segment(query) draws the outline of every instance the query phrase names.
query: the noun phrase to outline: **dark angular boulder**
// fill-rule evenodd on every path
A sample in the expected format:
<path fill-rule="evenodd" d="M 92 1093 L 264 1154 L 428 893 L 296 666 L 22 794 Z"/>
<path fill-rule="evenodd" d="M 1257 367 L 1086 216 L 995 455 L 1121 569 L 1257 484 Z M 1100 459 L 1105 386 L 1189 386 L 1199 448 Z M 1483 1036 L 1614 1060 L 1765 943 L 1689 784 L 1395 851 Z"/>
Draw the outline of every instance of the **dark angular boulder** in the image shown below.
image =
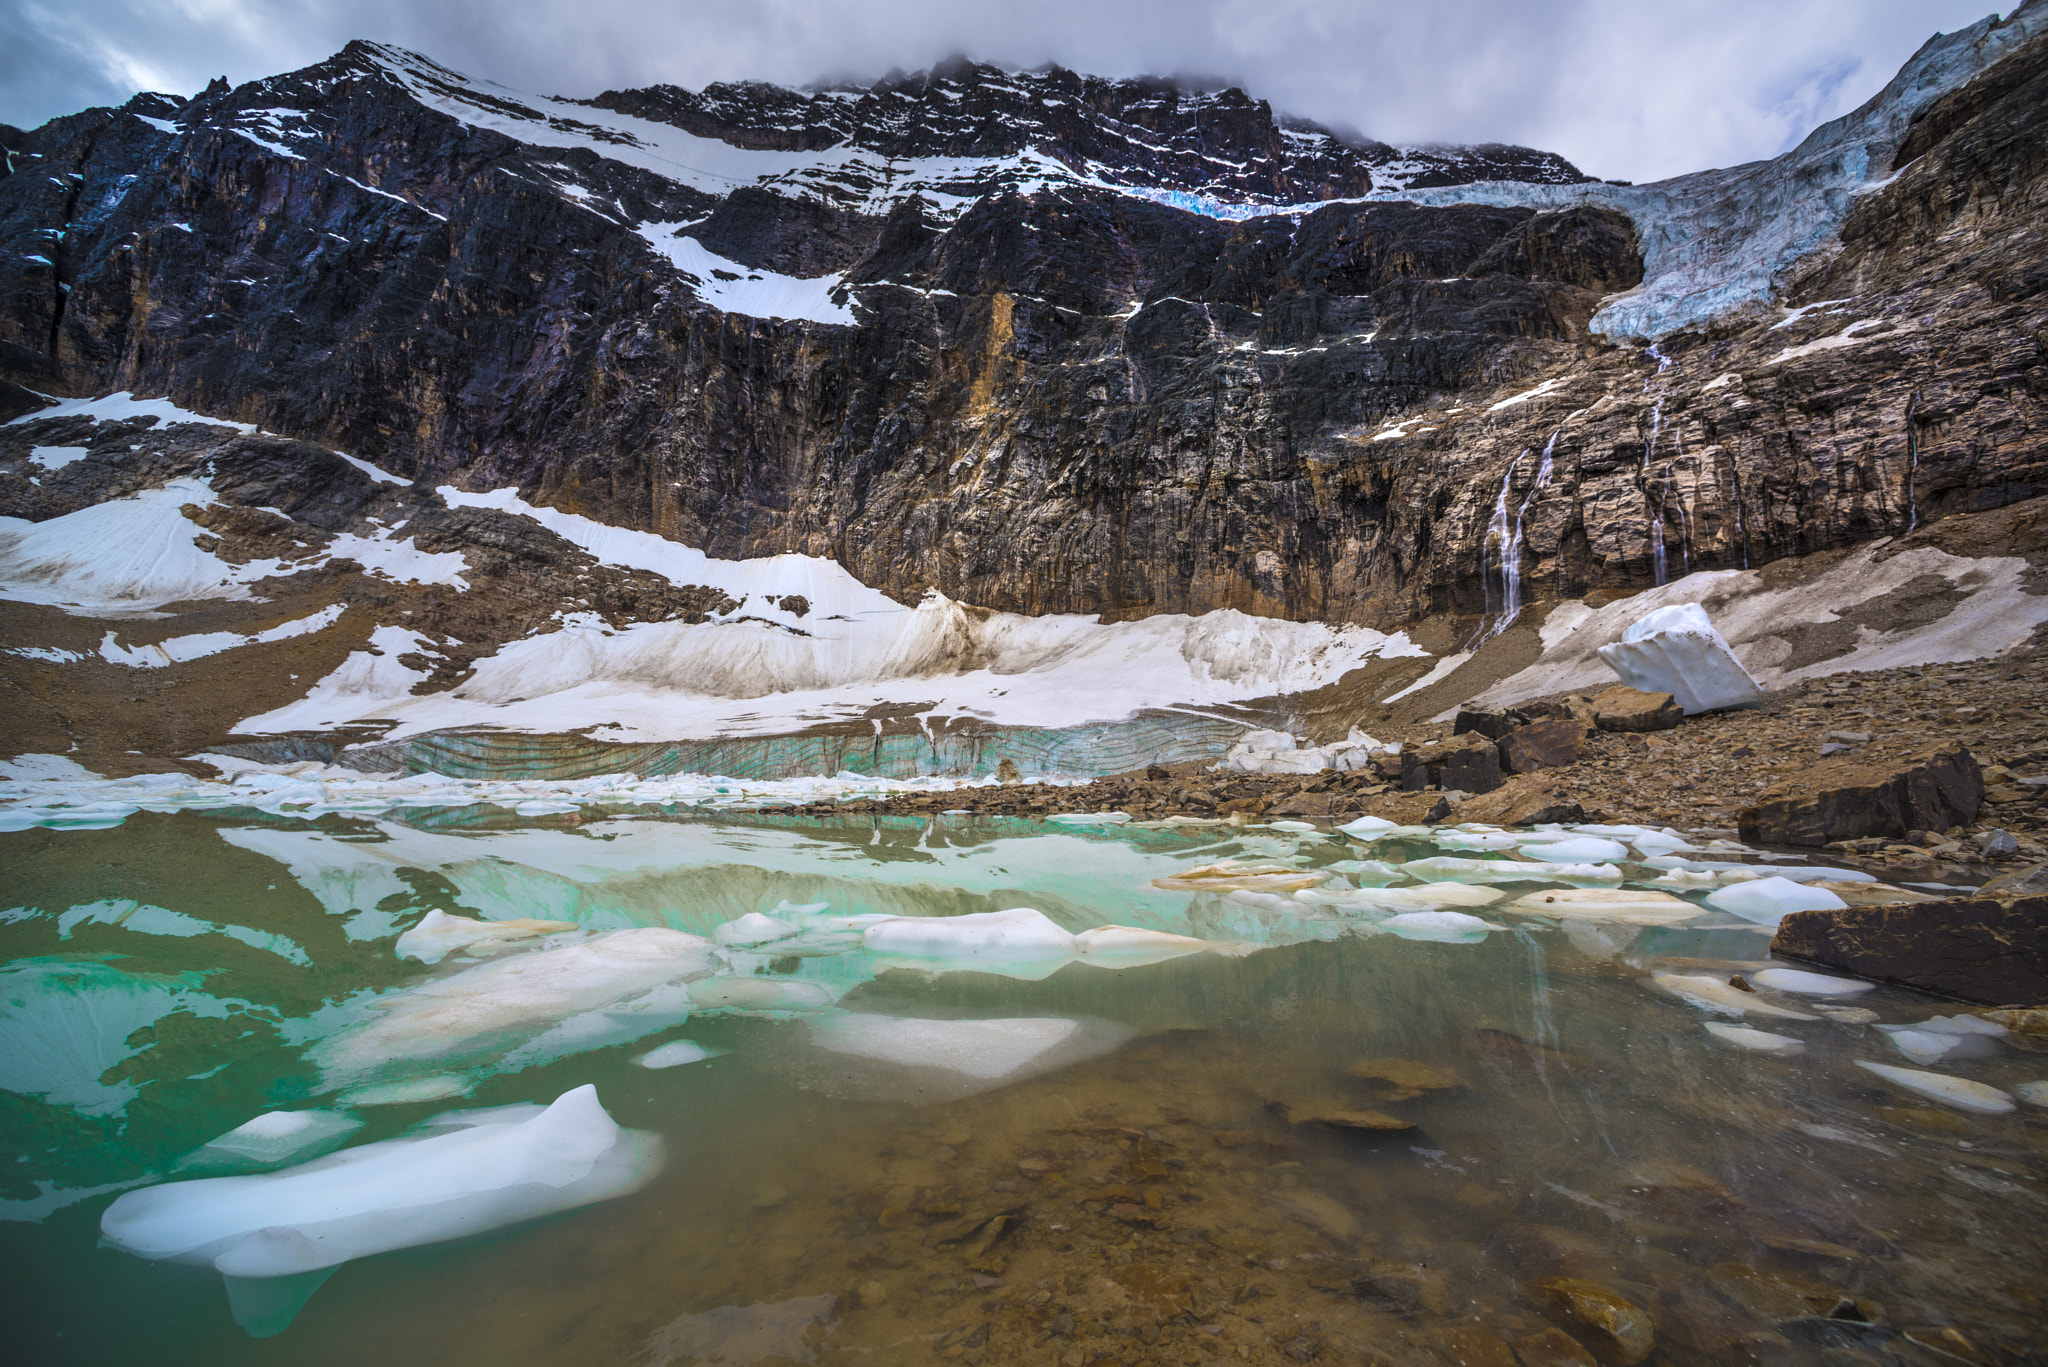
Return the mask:
<path fill-rule="evenodd" d="M 1510 774 L 1528 774 L 1540 769 L 1566 766 L 1576 762 L 1594 727 L 1574 716 L 1561 715 L 1530 722 L 1507 733 L 1498 744 L 1502 766 Z"/>
<path fill-rule="evenodd" d="M 1793 913 L 1781 921 L 1772 945 L 1772 953 L 1979 1004 L 2022 1005 L 2048 1001 L 2048 897 L 2031 897 L 2006 902 L 1986 897 Z"/>
<path fill-rule="evenodd" d="M 1444 743 L 1411 747 L 1403 750 L 1401 780 L 1404 791 L 1419 791 L 1432 787 L 1475 794 L 1489 792 L 1501 786 L 1503 778 L 1498 750 L 1494 742 L 1480 732 L 1459 734 Z"/>
<path fill-rule="evenodd" d="M 1800 776 L 1764 793 L 1737 817 L 1743 840 L 1805 847 L 1876 835 L 1900 836 L 1912 830 L 1942 831 L 1973 822 L 1986 793 L 1977 761 L 1960 742 L 1946 742 L 1910 756 L 1879 762 L 1848 756 L 1818 762 Z"/>

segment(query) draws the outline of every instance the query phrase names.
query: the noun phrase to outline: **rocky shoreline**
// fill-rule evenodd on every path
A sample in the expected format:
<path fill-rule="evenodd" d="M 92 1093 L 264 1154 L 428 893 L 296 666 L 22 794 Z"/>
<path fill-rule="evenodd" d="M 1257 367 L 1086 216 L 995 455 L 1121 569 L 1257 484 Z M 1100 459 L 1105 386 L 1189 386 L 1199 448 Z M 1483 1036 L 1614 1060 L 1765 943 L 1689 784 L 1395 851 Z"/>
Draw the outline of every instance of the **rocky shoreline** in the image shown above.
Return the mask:
<path fill-rule="evenodd" d="M 1827 784 L 1831 765 L 1852 760 L 1860 769 L 1905 770 L 1930 750 L 1958 745 L 1977 766 L 1984 792 L 1972 819 L 1936 830 L 1906 829 L 1821 843 L 1830 851 L 1897 878 L 1976 883 L 2048 856 L 2048 755 L 2048 675 L 2038 644 L 1993 660 L 1837 676 L 1772 695 L 1759 707 L 1703 714 L 1661 731 L 1618 731 L 1574 723 L 1559 762 L 1507 777 L 1492 792 L 1472 793 L 1442 783 L 1404 791 L 1396 766 L 1295 775 L 1227 773 L 1195 763 L 1160 766 L 1082 784 L 1030 783 L 812 804 L 770 810 L 934 816 L 943 813 L 1032 817 L 1118 811 L 1135 820 L 1303 821 L 1324 827 L 1370 814 L 1401 822 L 1521 824 L 1562 819 L 1672 825 L 1684 831 L 1736 835 L 1746 810 Z M 1450 723 L 1434 723 L 1399 737 L 1405 756 L 1428 756 L 1465 740 Z M 1565 718 L 1593 700 L 1566 696 L 1523 705 L 1524 713 L 1549 705 Z"/>

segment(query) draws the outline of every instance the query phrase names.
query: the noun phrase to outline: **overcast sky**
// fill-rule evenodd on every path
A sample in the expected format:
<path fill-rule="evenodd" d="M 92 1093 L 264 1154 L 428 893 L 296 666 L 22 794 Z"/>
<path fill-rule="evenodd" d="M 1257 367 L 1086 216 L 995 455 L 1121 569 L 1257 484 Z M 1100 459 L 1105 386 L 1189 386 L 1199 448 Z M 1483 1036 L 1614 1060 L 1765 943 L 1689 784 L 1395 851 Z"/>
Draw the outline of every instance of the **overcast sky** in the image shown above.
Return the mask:
<path fill-rule="evenodd" d="M 27 126 L 88 105 L 118 103 L 142 88 L 190 94 L 221 73 L 236 83 L 314 63 L 359 36 L 417 49 L 458 70 L 533 92 L 586 97 L 608 87 L 753 78 L 800 85 L 828 75 L 878 76 L 893 67 L 914 70 L 955 52 L 1020 67 L 1051 61 L 1102 75 L 1191 72 L 1223 75 L 1276 108 L 1392 141 L 1515 142 L 1559 152 L 1594 176 L 1645 180 L 1774 155 L 1874 94 L 1925 39 L 1993 13 L 1983 0 L 505 0 L 0 0 L 0 120 Z"/>

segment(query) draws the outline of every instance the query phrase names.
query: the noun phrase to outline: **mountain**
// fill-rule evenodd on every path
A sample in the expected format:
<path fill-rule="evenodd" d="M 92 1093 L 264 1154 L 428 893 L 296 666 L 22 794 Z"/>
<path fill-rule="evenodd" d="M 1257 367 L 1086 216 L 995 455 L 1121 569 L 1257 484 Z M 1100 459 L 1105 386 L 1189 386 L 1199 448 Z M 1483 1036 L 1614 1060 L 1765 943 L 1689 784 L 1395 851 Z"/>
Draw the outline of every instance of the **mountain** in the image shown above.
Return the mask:
<path fill-rule="evenodd" d="M 1239 90 L 956 63 L 866 86 L 652 88 L 575 101 L 528 96 L 368 42 L 290 75 L 0 131 L 0 515 L 0 590 L 21 749 L 81 750 L 115 768 L 228 747 L 453 766 L 685 763 L 741 773 L 830 764 L 983 768 L 1022 752 L 1085 770 L 1158 752 L 1209 753 L 1255 718 L 1326 730 L 1403 709 L 1422 716 L 1543 663 L 1565 607 L 1606 603 L 1698 573 L 1730 605 L 1824 578 L 1850 549 L 1893 537 L 1906 560 L 1849 605 L 1816 600 L 1752 633 L 1778 675 L 1999 645 L 2048 617 L 2031 565 L 2044 483 L 2042 214 L 2047 5 L 1932 39 L 1873 100 L 1776 160 L 1633 187 L 1592 182 L 1557 156 L 1516 147 L 1394 148 L 1285 118 Z"/>

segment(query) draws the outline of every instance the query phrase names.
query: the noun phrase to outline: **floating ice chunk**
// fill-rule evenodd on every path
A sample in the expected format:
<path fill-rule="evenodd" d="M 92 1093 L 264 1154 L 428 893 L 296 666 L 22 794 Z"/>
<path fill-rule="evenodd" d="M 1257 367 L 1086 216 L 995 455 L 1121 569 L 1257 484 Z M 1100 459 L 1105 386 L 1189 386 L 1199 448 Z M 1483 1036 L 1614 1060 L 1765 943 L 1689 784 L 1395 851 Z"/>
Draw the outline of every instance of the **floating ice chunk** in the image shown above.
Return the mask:
<path fill-rule="evenodd" d="M 1777 925 L 1785 915 L 1800 911 L 1844 909 L 1847 905 L 1840 897 L 1823 889 L 1809 888 L 1780 877 L 1772 876 L 1727 886 L 1707 895 L 1706 903 L 1714 908 L 1762 925 Z"/>
<path fill-rule="evenodd" d="M 1382 929 L 1404 939 L 1448 943 L 1475 943 L 1483 940 L 1492 927 L 1482 919 L 1464 913 L 1449 911 L 1415 911 L 1399 913 L 1380 923 Z"/>
<path fill-rule="evenodd" d="M 713 937 L 719 944 L 741 946 L 761 944 L 787 938 L 797 933 L 797 928 L 788 921 L 758 912 L 750 912 L 732 921 L 720 924 L 713 931 Z"/>
<path fill-rule="evenodd" d="M 444 1100 L 467 1094 L 474 1088 L 470 1081 L 458 1075 L 446 1073 L 433 1073 L 387 1083 L 366 1085 L 345 1091 L 339 1098 L 340 1104 L 357 1107 L 415 1104 L 430 1101 Z"/>
<path fill-rule="evenodd" d="M 1857 1060 L 1857 1065 L 1909 1091 L 1966 1110 L 1996 1114 L 2014 1111 L 2016 1105 L 2008 1094 L 1995 1087 L 1947 1075 L 1861 1060 Z"/>
<path fill-rule="evenodd" d="M 1116 925 L 1093 928 L 1075 936 L 1075 949 L 1082 961 L 1106 968 L 1120 968 L 1144 966 L 1194 954 L 1208 952 L 1212 947 L 1207 941 L 1160 931 Z"/>
<path fill-rule="evenodd" d="M 1522 881 L 1619 882 L 1622 877 L 1621 869 L 1612 865 L 1576 863 L 1566 864 L 1521 861 L 1466 859 L 1448 856 L 1439 856 L 1426 859 L 1409 861 L 1401 867 L 1413 876 L 1473 883 L 1492 883 Z"/>
<path fill-rule="evenodd" d="M 870 927 L 862 934 L 864 947 L 874 953 L 951 960 L 1024 960 L 1071 956 L 1075 950 L 1075 937 L 1034 908 L 1017 908 L 949 917 L 898 917 Z"/>
<path fill-rule="evenodd" d="M 1397 823 L 1375 816 L 1367 815 L 1358 818 L 1335 829 L 1346 834 L 1363 837 L 1375 837 L 1399 829 Z"/>
<path fill-rule="evenodd" d="M 2048 1080 L 2016 1084 L 2011 1091 L 2020 1100 L 2036 1107 L 2048 1108 Z"/>
<path fill-rule="evenodd" d="M 829 988 L 814 982 L 777 978 L 741 977 L 717 977 L 696 981 L 689 988 L 691 1003 L 705 1010 L 723 1010 L 736 1013 L 801 1013 L 822 1010 L 834 1004 L 836 996 Z"/>
<path fill-rule="evenodd" d="M 1749 979 L 1756 985 L 1779 991 L 1803 995 L 1831 997 L 1857 995 L 1872 990 L 1876 984 L 1857 980 L 1841 978 L 1795 969 L 1771 968 L 1755 972 Z"/>
<path fill-rule="evenodd" d="M 1399 888 L 1347 888 L 1310 890 L 1295 894 L 1296 901 L 1354 909 L 1400 912 L 1441 910 L 1446 908 L 1490 906 L 1506 896 L 1496 888 L 1456 882 L 1439 882 Z"/>
<path fill-rule="evenodd" d="M 1316 829 L 1312 823 L 1287 820 L 1277 820 L 1267 823 L 1271 829 L 1292 832 L 1308 832 Z"/>
<path fill-rule="evenodd" d="M 612 931 L 498 960 L 381 995 L 369 1018 L 317 1043 L 308 1054 L 334 1085 L 366 1084 L 384 1073 L 428 1060 L 447 1066 L 465 1066 L 494 1057 L 567 1017 L 615 1003 L 664 983 L 708 975 L 718 966 L 712 944 L 699 937 L 661 926 Z"/>
<path fill-rule="evenodd" d="M 1273 864 L 1226 862 L 1192 868 L 1175 875 L 1152 879 L 1151 886 L 1168 891 L 1229 891 L 1234 890 L 1284 892 L 1312 887 L 1323 881 L 1324 873 Z"/>
<path fill-rule="evenodd" d="M 202 1169 L 256 1169 L 303 1161 L 335 1149 L 364 1122 L 333 1110 L 317 1110 L 277 1111 L 261 1114 L 181 1157 L 176 1165 L 179 1170 Z"/>
<path fill-rule="evenodd" d="M 1720 876 L 1711 872 L 1694 872 L 1683 870 L 1667 870 L 1646 885 L 1657 888 L 1696 889 L 1715 887 L 1721 881 Z"/>
<path fill-rule="evenodd" d="M 1744 991 L 1719 978 L 1703 975 L 1658 974 L 1651 979 L 1656 986 L 1696 1005 L 1728 1014 L 1754 1014 L 1800 1020 L 1818 1020 L 1817 1016 L 1762 1001 L 1756 994 Z"/>
<path fill-rule="evenodd" d="M 1475 833 L 1452 830 L 1446 830 L 1433 835 L 1432 840 L 1439 848 L 1490 852 L 1512 849 L 1530 840 L 1528 835 L 1506 832 L 1481 832 Z"/>
<path fill-rule="evenodd" d="M 430 965 L 438 963 L 449 954 L 464 949 L 480 949 L 485 953 L 496 952 L 520 940 L 581 930 L 577 922 L 522 919 L 491 921 L 454 916 L 436 908 L 398 938 L 395 947 L 399 959 L 412 958 Z"/>
<path fill-rule="evenodd" d="M 976 1020 L 940 1020 L 839 1012 L 810 1025 L 812 1042 L 829 1051 L 898 1064 L 944 1068 L 984 1080 L 1013 1075 L 1074 1036 L 1082 1028 L 1077 1020 L 1056 1017 Z"/>
<path fill-rule="evenodd" d="M 1651 890 L 1564 888 L 1526 894 L 1509 905 L 1508 910 L 1524 914 L 1611 921 L 1633 925 L 1662 925 L 1678 923 L 1702 914 L 1702 908 L 1671 895 Z"/>
<path fill-rule="evenodd" d="M 1895 1025 L 1879 1025 L 1878 1029 L 1886 1033 L 1900 1053 L 1917 1063 L 1933 1063 L 1952 1053 L 1961 1052 L 1965 1042 L 1964 1037 L 1956 1034 L 1930 1031 Z"/>
<path fill-rule="evenodd" d="M 692 1040 L 676 1040 L 659 1046 L 635 1058 L 634 1062 L 649 1070 L 660 1070 L 681 1066 L 719 1056 L 726 1051 L 710 1049 Z"/>
<path fill-rule="evenodd" d="M 1397 882 L 1405 879 L 1406 875 L 1399 867 L 1375 860 L 1343 860 L 1323 866 L 1323 872 L 1350 876 L 1359 880 L 1362 885 Z"/>
<path fill-rule="evenodd" d="M 1066 825 L 1111 825 L 1127 823 L 1132 819 L 1128 813 L 1119 811 L 1068 813 L 1053 814 L 1046 818 L 1049 822 Z"/>
<path fill-rule="evenodd" d="M 1720 1022 L 1705 1022 L 1703 1028 L 1716 1038 L 1742 1049 L 1781 1055 L 1789 1055 L 1804 1052 L 1804 1042 L 1793 1037 Z"/>
<path fill-rule="evenodd" d="M 103 1235 L 116 1247 L 145 1259 L 212 1264 L 230 1278 L 231 1302 L 243 1318 L 272 1333 L 283 1328 L 297 1304 L 277 1315 L 276 1294 L 241 1296 L 232 1279 L 286 1278 L 319 1271 L 364 1256 L 478 1233 L 625 1194 L 647 1182 L 660 1162 L 657 1137 L 617 1127 L 588 1084 L 565 1093 L 542 1113 L 520 1122 L 470 1125 L 454 1131 L 371 1143 L 275 1173 L 166 1183 L 125 1194 L 110 1205 L 101 1220 Z"/>
<path fill-rule="evenodd" d="M 1626 859 L 1630 852 L 1622 842 L 1594 837 L 1577 837 L 1524 843 L 1518 846 L 1518 852 L 1528 859 L 1557 863 L 1598 862 Z"/>
<path fill-rule="evenodd" d="M 1919 1029 L 1935 1032 L 1967 1036 L 2002 1037 L 2009 1034 L 2007 1027 L 1981 1017 L 1964 1013 L 1951 1016 L 1935 1016 L 1920 1024 Z"/>
<path fill-rule="evenodd" d="M 1597 653 L 1625 683 L 1641 691 L 1671 693 L 1687 716 L 1710 710 L 1754 704 L 1762 699 L 1762 691 L 1699 605 L 1687 603 L 1657 608 L 1626 629 L 1620 642 L 1597 648 Z"/>

